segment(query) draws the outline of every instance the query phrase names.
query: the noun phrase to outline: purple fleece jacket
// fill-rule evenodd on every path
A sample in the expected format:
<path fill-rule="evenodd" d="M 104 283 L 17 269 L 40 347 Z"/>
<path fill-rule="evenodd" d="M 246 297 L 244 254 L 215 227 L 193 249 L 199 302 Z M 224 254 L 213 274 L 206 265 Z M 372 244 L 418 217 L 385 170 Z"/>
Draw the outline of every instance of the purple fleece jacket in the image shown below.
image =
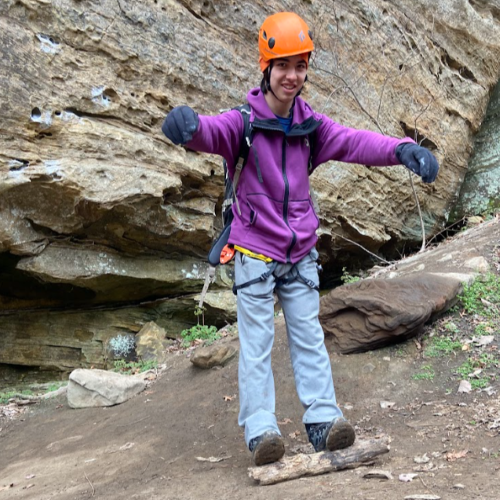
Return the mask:
<path fill-rule="evenodd" d="M 316 231 L 319 226 L 319 220 L 314 210 L 309 191 L 308 167 L 310 154 L 309 138 L 313 138 L 312 169 L 330 160 L 374 166 L 387 166 L 400 164 L 395 155 L 396 146 L 404 142 L 413 142 L 410 138 L 398 139 L 385 136 L 371 131 L 349 128 L 338 124 L 325 115 L 317 113 L 300 97 L 296 97 L 291 128 L 286 135 L 267 103 L 260 89 L 256 88 L 248 92 L 247 99 L 251 109 L 250 121 L 253 127 L 253 139 L 247 163 L 242 172 L 237 189 L 241 216 L 233 203 L 234 218 L 228 242 L 267 256 L 281 263 L 296 263 L 308 254 L 317 241 Z M 186 146 L 193 150 L 220 155 L 226 159 L 230 174 L 234 175 L 234 167 L 244 129 L 241 113 L 236 109 L 214 116 L 199 116 L 199 127 L 192 139 Z"/>

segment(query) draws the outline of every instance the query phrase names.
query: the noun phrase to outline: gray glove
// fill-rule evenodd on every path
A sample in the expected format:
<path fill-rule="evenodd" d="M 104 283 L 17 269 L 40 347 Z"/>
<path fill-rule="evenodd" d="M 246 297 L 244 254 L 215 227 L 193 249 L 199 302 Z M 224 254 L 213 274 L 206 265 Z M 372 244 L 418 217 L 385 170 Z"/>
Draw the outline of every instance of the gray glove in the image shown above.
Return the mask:
<path fill-rule="evenodd" d="M 172 109 L 172 110 L 167 116 L 162 126 L 162 130 L 166 137 L 170 139 L 175 145 L 183 145 L 190 141 L 197 130 L 199 125 L 199 119 L 197 114 L 194 110 L 187 106 L 180 106 Z"/>
<path fill-rule="evenodd" d="M 429 150 L 414 143 L 404 143 L 397 146 L 395 154 L 399 161 L 413 172 L 420 176 L 425 183 L 431 183 L 435 180 L 439 170 L 439 166 L 437 161 L 433 154 Z"/>

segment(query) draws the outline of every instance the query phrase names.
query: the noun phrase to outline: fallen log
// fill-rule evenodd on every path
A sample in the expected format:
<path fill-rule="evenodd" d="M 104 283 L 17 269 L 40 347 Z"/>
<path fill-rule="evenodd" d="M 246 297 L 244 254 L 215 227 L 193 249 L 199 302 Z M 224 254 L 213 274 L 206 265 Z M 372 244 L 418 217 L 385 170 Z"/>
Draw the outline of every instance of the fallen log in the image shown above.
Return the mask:
<path fill-rule="evenodd" d="M 261 485 L 270 485 L 305 476 L 312 476 L 349 468 L 354 468 L 365 462 L 370 461 L 377 456 L 389 452 L 390 448 L 390 439 L 387 435 L 378 439 L 358 440 L 350 447 L 343 450 L 321 452 L 312 454 L 298 454 L 293 456 L 283 457 L 280 461 L 262 466 L 249 468 L 249 476 Z"/>

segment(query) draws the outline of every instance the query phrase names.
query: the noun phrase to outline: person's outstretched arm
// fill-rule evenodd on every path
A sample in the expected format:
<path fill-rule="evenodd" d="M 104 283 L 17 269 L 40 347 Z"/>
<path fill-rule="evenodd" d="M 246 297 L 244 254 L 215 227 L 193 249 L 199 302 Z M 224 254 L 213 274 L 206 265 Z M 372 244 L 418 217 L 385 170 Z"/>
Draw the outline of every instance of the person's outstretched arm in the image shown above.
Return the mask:
<path fill-rule="evenodd" d="M 418 175 L 422 177 L 423 182 L 429 183 L 434 181 L 437 175 L 439 167 L 436 159 L 429 150 L 416 144 L 408 136 L 402 139 L 386 136 L 376 132 L 345 127 L 335 122 L 324 115 L 320 115 L 322 123 L 316 132 L 315 154 L 313 165 L 315 167 L 329 160 L 333 160 L 372 166 L 388 166 L 402 164 Z"/>
<path fill-rule="evenodd" d="M 213 116 L 199 115 L 189 106 L 174 107 L 167 116 L 162 126 L 162 130 L 166 137 L 177 145 L 184 145 L 192 150 L 219 155 L 225 158 L 230 169 L 230 171 L 235 162 L 235 157 L 238 153 L 244 126 L 241 114 L 238 110 L 233 110 Z"/>

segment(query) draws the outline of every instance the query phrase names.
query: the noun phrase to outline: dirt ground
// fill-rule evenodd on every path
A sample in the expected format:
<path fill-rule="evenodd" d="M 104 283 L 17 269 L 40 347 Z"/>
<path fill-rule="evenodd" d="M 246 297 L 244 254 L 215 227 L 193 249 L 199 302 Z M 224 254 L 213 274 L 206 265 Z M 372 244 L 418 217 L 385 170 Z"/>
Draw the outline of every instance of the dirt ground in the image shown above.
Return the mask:
<path fill-rule="evenodd" d="M 410 498 L 467 500 L 500 499 L 500 414 L 499 383 L 497 379 L 488 391 L 457 392 L 460 380 L 454 371 L 471 354 L 460 351 L 442 357 L 425 358 L 423 341 L 412 341 L 368 353 L 343 356 L 331 354 L 338 402 L 349 420 L 356 425 L 358 438 L 388 435 L 392 439 L 390 452 L 369 465 L 347 470 L 293 480 L 270 486 L 257 485 L 248 475 L 251 459 L 243 441 L 243 431 L 237 426 L 238 400 L 236 358 L 223 368 L 203 370 L 194 367 L 184 352 L 170 353 L 166 368 L 145 392 L 123 404 L 107 408 L 74 410 L 68 407 L 64 396 L 30 406 L 15 420 L 0 419 L 0 499 L 66 500 L 75 499 L 236 499 L 334 499 L 392 500 Z M 273 362 L 277 392 L 276 414 L 287 445 L 286 455 L 307 449 L 305 431 L 301 421 L 302 409 L 295 392 L 283 318 L 277 317 Z M 392 473 L 391 479 L 365 478 L 365 474 L 375 468 Z M 433 379 L 418 379 L 425 366 L 431 366 Z M 411 481 L 401 481 L 400 474 L 416 474 Z M 238 338 L 227 338 L 222 341 L 238 346 Z M 488 249 L 488 257 L 499 244 L 496 240 Z M 489 349 L 498 349 L 498 330 L 495 345 Z"/>

